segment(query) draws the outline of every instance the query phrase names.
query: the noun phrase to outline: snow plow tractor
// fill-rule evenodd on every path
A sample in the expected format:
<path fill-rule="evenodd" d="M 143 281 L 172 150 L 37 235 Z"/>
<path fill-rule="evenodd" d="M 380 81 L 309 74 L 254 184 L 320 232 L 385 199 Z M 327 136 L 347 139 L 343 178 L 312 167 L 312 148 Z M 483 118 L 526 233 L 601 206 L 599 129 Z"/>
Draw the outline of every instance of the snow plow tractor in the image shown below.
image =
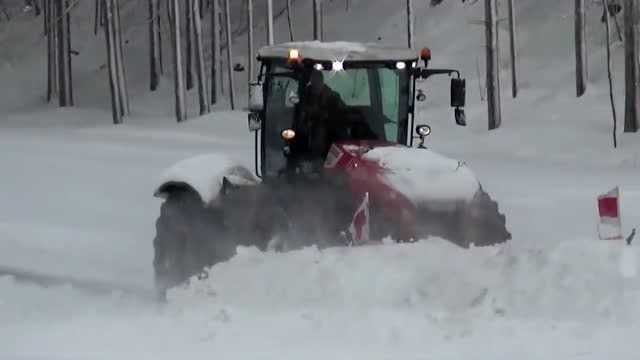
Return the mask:
<path fill-rule="evenodd" d="M 461 162 L 444 157 L 426 148 L 423 142 L 432 130 L 426 125 L 415 126 L 415 101 L 424 101 L 424 93 L 416 91 L 416 80 L 447 74 L 451 77 L 451 101 L 457 123 L 464 126 L 465 82 L 457 70 L 429 68 L 430 52 L 427 48 L 419 53 L 409 49 L 389 48 L 374 44 L 304 42 L 264 47 L 259 52 L 260 70 L 257 82 L 250 84 L 248 126 L 255 135 L 255 167 L 251 170 L 222 154 L 204 155 L 179 162 L 164 173 L 154 195 L 164 199 L 156 226 L 154 266 L 158 293 L 162 299 L 168 288 L 181 284 L 207 267 L 231 258 L 239 246 L 255 246 L 262 250 L 285 251 L 313 245 L 321 248 L 373 244 L 383 241 L 408 242 L 440 236 L 462 247 L 491 245 L 508 241 L 511 236 L 496 203 L 483 190 L 474 174 Z"/>

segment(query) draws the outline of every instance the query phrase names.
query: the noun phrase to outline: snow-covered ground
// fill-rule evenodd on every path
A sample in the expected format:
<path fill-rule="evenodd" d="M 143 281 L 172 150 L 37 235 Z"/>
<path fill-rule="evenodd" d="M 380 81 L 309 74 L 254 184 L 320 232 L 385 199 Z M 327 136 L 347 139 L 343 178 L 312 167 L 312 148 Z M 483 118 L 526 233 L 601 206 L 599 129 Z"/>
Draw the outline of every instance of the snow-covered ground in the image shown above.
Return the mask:
<path fill-rule="evenodd" d="M 462 67 L 469 79 L 468 128 L 456 128 L 439 80 L 426 87 L 429 98 L 419 116 L 434 129 L 428 145 L 442 154 L 465 161 L 506 214 L 513 241 L 502 247 L 462 250 L 439 239 L 426 239 L 417 244 L 319 251 L 312 248 L 286 254 L 260 253 L 253 249 L 240 249 L 238 256 L 211 269 L 209 278 L 171 292 L 168 304 L 161 306 L 130 293 L 88 294 L 68 286 L 42 287 L 17 282 L 10 276 L 0 277 L 0 359 L 207 359 L 215 356 L 226 359 L 397 359 L 636 359 L 635 335 L 640 329 L 640 280 L 635 276 L 638 247 L 597 240 L 595 196 L 619 184 L 622 190 L 622 208 L 625 234 L 640 223 L 640 140 L 637 135 L 620 135 L 620 149 L 612 149 L 598 7 L 591 8 L 590 90 L 580 101 L 573 97 L 571 42 L 571 1 L 523 0 L 520 4 L 522 92 L 517 102 L 506 98 L 509 89 L 505 71 L 504 126 L 498 132 L 486 133 L 485 109 L 476 92 L 476 55 L 481 56 L 482 33 L 469 21 L 482 13 L 480 5 L 465 7 L 453 0 L 439 8 L 428 8 L 424 0 L 417 5 L 419 39 L 433 47 L 435 65 Z M 103 45 L 87 35 L 78 39 L 78 109 L 62 110 L 42 106 L 41 40 L 27 30 L 37 23 L 24 16 L 0 27 L 0 267 L 112 283 L 144 292 L 152 291 L 152 242 L 161 200 L 151 197 L 161 171 L 178 160 L 197 154 L 216 152 L 235 155 L 251 167 L 252 147 L 244 113 L 219 111 L 177 126 L 170 118 L 170 74 L 160 94 L 145 94 L 145 35 L 142 25 L 132 26 L 130 46 L 140 46 L 130 59 L 134 114 L 125 126 L 111 127 L 106 94 L 99 68 Z M 343 14 L 343 2 L 335 0 L 327 9 L 326 35 L 331 39 L 392 42 L 403 41 L 403 8 L 388 0 L 353 0 L 353 13 Z M 81 14 L 91 13 L 90 2 L 83 2 L 74 18 L 80 29 L 91 25 Z M 129 18 L 146 4 L 131 3 L 124 13 Z M 296 14 L 307 14 L 310 5 L 296 0 Z M 278 22 L 278 37 L 284 40 L 287 27 Z M 623 100 L 618 80 L 617 101 Z"/>

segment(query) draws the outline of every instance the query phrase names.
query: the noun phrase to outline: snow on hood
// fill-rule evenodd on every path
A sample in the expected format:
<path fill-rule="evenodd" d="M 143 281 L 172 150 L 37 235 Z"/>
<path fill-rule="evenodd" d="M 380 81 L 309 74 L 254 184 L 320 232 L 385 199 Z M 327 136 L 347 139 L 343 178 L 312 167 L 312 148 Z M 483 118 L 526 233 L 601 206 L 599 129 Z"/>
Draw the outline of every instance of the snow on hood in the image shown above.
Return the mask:
<path fill-rule="evenodd" d="M 238 161 L 226 156 L 218 154 L 205 154 L 180 161 L 166 170 L 161 176 L 155 191 L 155 195 L 163 197 L 163 186 L 173 183 L 183 183 L 192 187 L 200 196 L 204 203 L 209 204 L 216 200 L 222 186 L 225 177 L 232 183 L 236 185 L 254 185 L 258 183 L 258 179 L 246 168 Z"/>
<path fill-rule="evenodd" d="M 364 158 L 377 162 L 387 170 L 383 176 L 391 185 L 410 199 L 417 202 L 456 200 L 471 200 L 480 186 L 474 173 L 463 163 L 443 156 L 429 150 L 419 150 L 393 146 L 395 147 L 383 147 L 375 148 L 363 155 Z"/>

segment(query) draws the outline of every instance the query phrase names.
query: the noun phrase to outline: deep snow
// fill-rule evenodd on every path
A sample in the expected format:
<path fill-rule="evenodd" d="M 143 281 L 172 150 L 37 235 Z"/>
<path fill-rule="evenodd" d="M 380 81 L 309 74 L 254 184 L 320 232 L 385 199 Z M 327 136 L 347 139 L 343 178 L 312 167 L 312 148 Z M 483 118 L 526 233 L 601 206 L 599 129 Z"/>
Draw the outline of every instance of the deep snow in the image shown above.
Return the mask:
<path fill-rule="evenodd" d="M 590 4 L 590 90 L 584 99 L 573 98 L 571 1 L 523 0 L 519 2 L 522 92 L 518 101 L 510 100 L 507 73 L 503 72 L 504 124 L 501 130 L 487 134 L 485 108 L 477 94 L 476 57 L 481 61 L 482 32 L 471 21 L 482 13 L 481 4 L 466 7 L 453 0 L 438 8 L 428 8 L 427 1 L 416 2 L 418 39 L 434 49 L 434 66 L 459 66 L 469 78 L 468 128 L 456 128 L 447 102 L 446 78 L 424 85 L 430 99 L 421 106 L 419 118 L 434 128 L 427 146 L 449 157 L 465 161 L 506 214 L 513 241 L 502 247 L 461 250 L 439 239 L 427 239 L 417 244 L 320 251 L 313 248 L 286 254 L 260 253 L 253 249 L 240 249 L 238 257 L 211 269 L 209 278 L 171 292 L 169 304 L 160 306 L 129 294 L 90 295 L 69 287 L 43 288 L 0 277 L 0 359 L 146 359 L 181 358 L 272 359 L 276 358 L 467 359 L 635 359 L 640 304 L 636 262 L 638 247 L 596 240 L 596 196 L 616 185 L 621 186 L 624 230 L 627 234 L 640 220 L 640 147 L 637 135 L 620 135 L 620 149 L 612 150 L 599 7 Z M 81 53 L 76 70 L 78 109 L 62 110 L 42 106 L 42 41 L 30 30 L 36 22 L 23 15 L 10 23 L 0 22 L 0 205 L 0 265 L 63 276 L 106 281 L 146 291 L 152 290 L 152 236 L 161 201 L 151 195 L 164 169 L 185 157 L 214 152 L 233 155 L 251 169 L 252 149 L 244 112 L 219 112 L 178 125 L 168 118 L 171 113 L 169 73 L 159 94 L 146 94 L 146 34 L 140 21 L 130 27 L 128 61 L 135 113 L 124 126 L 111 127 L 102 69 L 103 44 L 87 32 L 74 41 Z M 327 7 L 327 39 L 405 44 L 402 6 L 387 0 L 352 0 L 353 13 L 344 14 L 342 2 L 336 0 Z M 73 19 L 80 29 L 89 29 L 90 2 L 82 2 Z M 145 2 L 129 2 L 123 14 L 132 21 L 136 11 L 144 11 Z M 617 100 L 621 101 L 621 48 L 616 48 Z M 310 2 L 295 1 L 297 18 L 309 13 Z M 301 20 L 295 31 L 307 39 L 311 28 Z M 286 25 L 278 21 L 276 38 L 286 39 Z"/>

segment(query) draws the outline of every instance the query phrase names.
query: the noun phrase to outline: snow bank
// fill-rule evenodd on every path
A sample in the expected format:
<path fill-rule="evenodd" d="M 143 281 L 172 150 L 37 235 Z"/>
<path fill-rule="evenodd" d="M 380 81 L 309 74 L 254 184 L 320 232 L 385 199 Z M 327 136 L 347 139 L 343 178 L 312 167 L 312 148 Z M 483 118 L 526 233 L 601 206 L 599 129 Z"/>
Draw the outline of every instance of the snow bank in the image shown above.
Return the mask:
<path fill-rule="evenodd" d="M 409 198 L 417 202 L 456 200 L 471 200 L 479 188 L 479 184 L 473 172 L 463 163 L 443 156 L 428 150 L 416 150 L 399 147 L 380 147 L 365 153 L 364 158 L 376 161 L 388 170 L 384 176 L 389 183 Z"/>
<path fill-rule="evenodd" d="M 185 183 L 192 187 L 200 196 L 203 202 L 207 204 L 215 201 L 222 187 L 224 178 L 236 185 L 254 185 L 258 183 L 257 178 L 247 169 L 237 161 L 225 155 L 219 154 L 206 154 L 183 160 L 177 163 L 165 171 L 161 177 L 155 191 L 156 196 L 162 196 L 165 185 Z"/>
<path fill-rule="evenodd" d="M 414 244 L 373 246 L 356 248 L 335 248 L 321 251 L 313 247 L 290 253 L 263 253 L 253 248 L 239 248 L 237 257 L 209 268 L 207 280 L 194 280 L 188 285 L 171 290 L 169 296 L 171 306 L 183 309 L 206 303 L 267 312 L 312 308 L 359 311 L 380 310 L 397 311 L 426 309 L 454 316 L 504 316 L 509 318 L 534 317 L 539 319 L 586 322 L 615 320 L 624 321 L 640 318 L 640 310 L 636 305 L 640 297 L 640 288 L 627 269 L 636 265 L 628 259 L 638 257 L 639 248 L 626 248 L 620 243 L 599 242 L 589 239 L 563 242 L 545 252 L 535 251 L 513 252 L 509 245 L 487 248 L 461 249 L 441 239 L 429 239 Z"/>
<path fill-rule="evenodd" d="M 638 288 L 633 279 L 625 279 L 619 271 L 622 250 L 632 251 L 627 256 L 638 256 L 637 247 L 625 248 L 618 243 L 598 243 L 590 240 L 570 241 L 547 252 L 511 253 L 508 247 L 463 250 L 437 238 L 414 244 L 319 250 L 311 248 L 285 254 L 263 253 L 251 248 L 241 248 L 237 257 L 210 269 L 208 278 L 171 291 L 168 305 L 159 307 L 116 293 L 106 297 L 87 296 L 69 287 L 42 288 L 17 284 L 10 278 L 0 276 L 0 358 L 10 358 L 121 359 L 209 359 L 212 353 L 226 359 L 278 359 L 287 358 L 324 359 L 386 359 L 395 358 L 418 359 L 427 353 L 439 358 L 462 359 L 504 359 L 579 358 L 590 360 L 606 358 L 633 359 L 637 351 L 633 337 L 638 331 Z"/>

